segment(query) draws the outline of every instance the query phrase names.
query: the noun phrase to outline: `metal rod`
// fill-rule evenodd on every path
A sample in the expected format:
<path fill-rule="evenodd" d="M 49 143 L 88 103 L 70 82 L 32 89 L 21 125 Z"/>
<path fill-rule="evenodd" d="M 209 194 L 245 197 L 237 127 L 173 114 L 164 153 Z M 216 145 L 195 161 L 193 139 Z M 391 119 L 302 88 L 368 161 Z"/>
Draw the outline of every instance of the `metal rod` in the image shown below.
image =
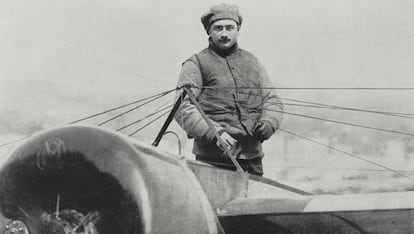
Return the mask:
<path fill-rule="evenodd" d="M 178 155 L 182 157 L 183 157 L 182 152 L 182 144 L 180 138 L 177 133 L 176 133 L 172 131 L 167 131 L 163 134 L 165 135 L 169 134 L 173 134 L 177 139 L 178 145 Z"/>
<path fill-rule="evenodd" d="M 185 89 L 184 89 L 180 96 L 177 100 L 174 106 L 161 129 L 158 134 L 156 138 L 152 144 L 154 146 L 158 146 L 164 134 L 172 120 L 182 101 L 185 97 L 187 93 Z"/>
<path fill-rule="evenodd" d="M 192 92 L 190 87 L 184 85 L 184 89 L 192 102 L 196 107 L 203 118 L 206 122 L 210 129 L 216 137 L 218 142 L 219 142 L 223 149 L 235 166 L 237 170 L 238 171 L 243 172 L 242 168 L 238 162 L 235 157 L 226 146 L 226 145 L 210 120 L 203 110 L 196 99 L 194 93 Z"/>

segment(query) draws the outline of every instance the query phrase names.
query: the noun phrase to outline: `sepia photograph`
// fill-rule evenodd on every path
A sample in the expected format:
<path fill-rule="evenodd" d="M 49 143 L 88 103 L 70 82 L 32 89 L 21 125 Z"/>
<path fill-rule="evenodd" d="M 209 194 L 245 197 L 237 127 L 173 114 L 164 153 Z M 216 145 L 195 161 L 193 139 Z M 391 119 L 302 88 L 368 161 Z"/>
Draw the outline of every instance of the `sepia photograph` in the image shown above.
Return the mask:
<path fill-rule="evenodd" d="M 176 234 L 249 234 L 389 234 L 414 233 L 414 1 L 408 0 L 258 0 L 205 1 L 175 0 L 36 0 L 0 0 L 0 234 Z"/>

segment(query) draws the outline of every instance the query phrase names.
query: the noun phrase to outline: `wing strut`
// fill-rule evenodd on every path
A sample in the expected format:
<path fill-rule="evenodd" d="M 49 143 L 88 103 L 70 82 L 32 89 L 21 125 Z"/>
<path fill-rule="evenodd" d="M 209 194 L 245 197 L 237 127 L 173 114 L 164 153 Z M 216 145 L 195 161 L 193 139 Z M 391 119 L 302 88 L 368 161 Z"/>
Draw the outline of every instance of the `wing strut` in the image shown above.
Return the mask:
<path fill-rule="evenodd" d="M 152 145 L 157 147 L 158 146 L 160 142 L 162 137 L 164 136 L 166 131 L 174 116 L 177 111 L 179 106 L 180 106 L 182 101 L 185 97 L 187 93 L 184 89 L 180 96 L 177 100 L 174 106 L 159 132 L 156 138 L 152 144 Z"/>

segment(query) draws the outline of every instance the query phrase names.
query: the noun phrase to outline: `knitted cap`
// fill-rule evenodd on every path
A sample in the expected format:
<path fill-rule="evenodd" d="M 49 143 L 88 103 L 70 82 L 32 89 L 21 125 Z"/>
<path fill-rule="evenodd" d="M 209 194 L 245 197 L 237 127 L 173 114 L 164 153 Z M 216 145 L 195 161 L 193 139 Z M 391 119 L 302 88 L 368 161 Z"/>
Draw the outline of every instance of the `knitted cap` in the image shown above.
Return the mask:
<path fill-rule="evenodd" d="M 210 10 L 201 16 L 201 21 L 207 33 L 208 33 L 210 27 L 215 21 L 223 19 L 230 19 L 234 21 L 240 26 L 242 23 L 242 16 L 240 15 L 238 6 L 234 5 L 223 4 L 219 5 L 212 6 Z"/>

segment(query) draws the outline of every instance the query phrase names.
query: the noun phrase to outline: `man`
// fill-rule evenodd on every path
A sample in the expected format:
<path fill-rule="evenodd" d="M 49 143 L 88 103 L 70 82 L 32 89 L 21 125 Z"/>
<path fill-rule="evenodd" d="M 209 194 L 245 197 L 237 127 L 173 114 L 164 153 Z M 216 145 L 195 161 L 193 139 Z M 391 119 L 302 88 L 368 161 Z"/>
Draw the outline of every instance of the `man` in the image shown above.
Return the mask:
<path fill-rule="evenodd" d="M 281 124 L 283 105 L 274 91 L 264 68 L 255 56 L 244 50 L 238 48 L 237 40 L 242 22 L 242 17 L 237 6 L 224 4 L 213 7 L 201 17 L 201 21 L 209 37 L 209 47 L 194 55 L 184 62 L 179 78 L 178 87 L 190 85 L 200 105 L 226 144 L 221 146 L 213 133 L 192 102 L 187 97 L 183 102 L 175 117 L 178 123 L 194 141 L 193 152 L 197 159 L 219 167 L 233 170 L 237 169 L 223 150 L 223 146 L 232 150 L 242 168 L 249 173 L 262 176 L 263 172 L 262 163 L 263 152 L 262 147 L 262 142 L 270 138 Z"/>

